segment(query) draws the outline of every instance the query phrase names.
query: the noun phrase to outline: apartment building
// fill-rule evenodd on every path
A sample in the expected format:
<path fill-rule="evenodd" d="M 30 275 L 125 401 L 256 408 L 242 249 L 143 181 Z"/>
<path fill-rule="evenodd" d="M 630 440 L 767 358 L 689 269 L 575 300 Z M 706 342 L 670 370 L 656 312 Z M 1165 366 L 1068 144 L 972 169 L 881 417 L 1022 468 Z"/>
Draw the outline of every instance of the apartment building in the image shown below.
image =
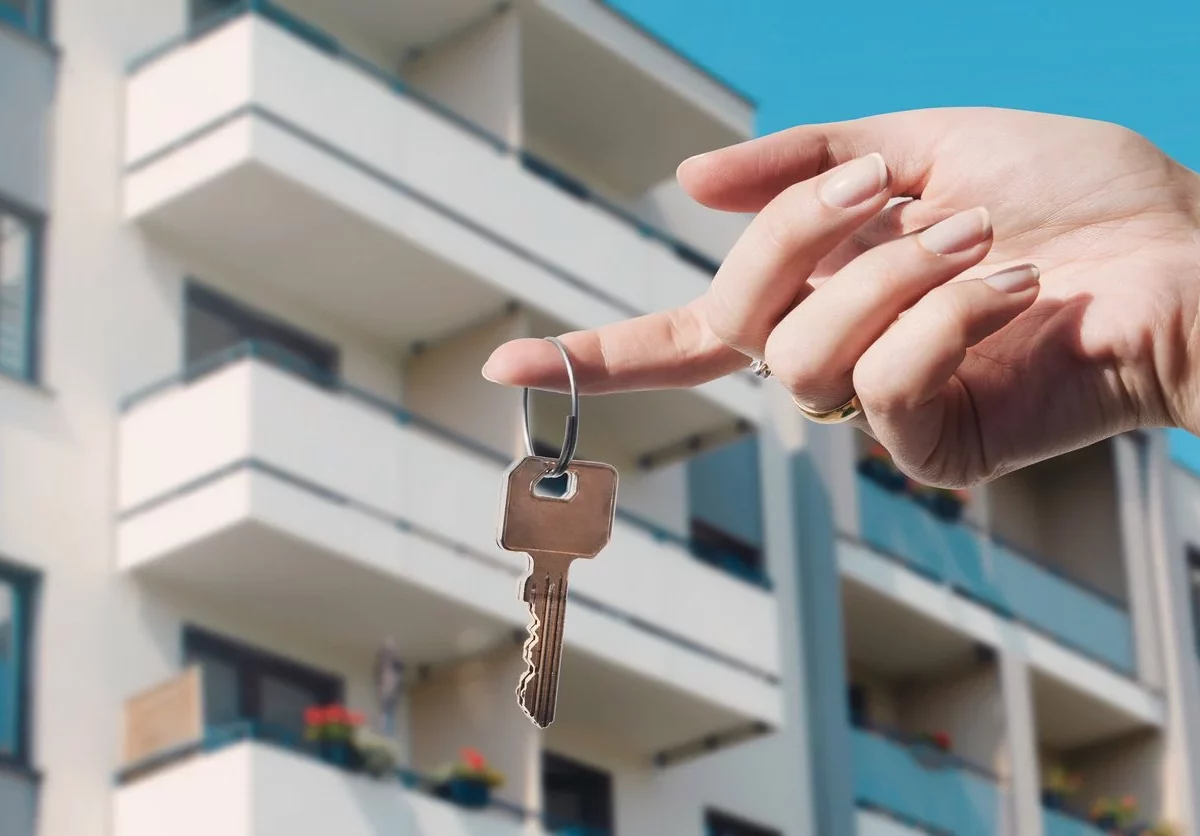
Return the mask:
<path fill-rule="evenodd" d="M 806 426 L 775 386 L 741 373 L 697 389 L 585 399 L 580 454 L 620 468 L 620 506 L 609 549 L 573 570 L 557 722 L 541 732 L 524 719 L 514 697 L 528 612 L 515 596 L 525 559 L 495 547 L 497 500 L 505 464 L 523 453 L 521 395 L 486 383 L 478 371 L 495 344 L 514 337 L 555 334 L 677 304 L 700 294 L 745 221 L 696 208 L 672 181 L 679 159 L 751 135 L 754 105 L 607 5 L 593 0 L 246 0 L 0 0 L 0 836 L 279 834 L 709 834 L 713 836 L 1101 834 L 1084 814 L 1100 799 L 1136 794 L 1139 820 L 1194 822 L 1196 665 L 1186 582 L 1190 479 L 1162 434 L 1131 434 L 1008 477 L 964 498 L 927 493 L 906 483 L 851 429 Z M 332 704 L 365 714 L 362 736 L 393 761 L 376 770 L 338 741 L 311 742 L 312 708 Z M 393 715 L 378 717 L 372 665 L 386 643 L 404 664 L 404 693 Z M 540 394 L 533 415 L 538 449 L 555 452 L 566 399 Z M 485 791 L 445 769 L 475 749 L 505 781 Z M 1079 790 L 1061 805 L 1041 780 L 1060 769 L 1080 774 Z"/>

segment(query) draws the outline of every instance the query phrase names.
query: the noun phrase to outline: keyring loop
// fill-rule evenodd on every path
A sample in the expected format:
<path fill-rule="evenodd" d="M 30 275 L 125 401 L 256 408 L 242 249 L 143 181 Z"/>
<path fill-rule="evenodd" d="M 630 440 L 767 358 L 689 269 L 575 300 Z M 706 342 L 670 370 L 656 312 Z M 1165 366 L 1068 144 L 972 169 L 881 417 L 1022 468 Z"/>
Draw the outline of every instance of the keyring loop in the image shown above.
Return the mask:
<path fill-rule="evenodd" d="M 571 414 L 567 416 L 563 445 L 557 462 L 545 475 L 550 478 L 557 478 L 565 473 L 574 457 L 578 442 L 579 416 L 579 393 L 571 360 L 565 346 L 555 337 L 544 338 L 555 345 L 562 357 L 566 367 L 570 390 L 571 404 Z M 535 456 L 530 419 L 530 389 L 526 387 L 523 394 L 523 425 L 525 442 L 528 455 Z"/>

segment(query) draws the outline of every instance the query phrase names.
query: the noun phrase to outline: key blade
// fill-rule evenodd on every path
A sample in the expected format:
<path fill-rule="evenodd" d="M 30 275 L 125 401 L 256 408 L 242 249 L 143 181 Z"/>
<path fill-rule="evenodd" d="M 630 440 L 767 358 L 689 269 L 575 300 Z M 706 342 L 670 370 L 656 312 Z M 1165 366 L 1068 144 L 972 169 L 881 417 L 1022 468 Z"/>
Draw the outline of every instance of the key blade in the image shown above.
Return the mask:
<path fill-rule="evenodd" d="M 506 471 L 501 498 L 501 511 L 497 543 L 504 550 L 527 553 L 536 552 L 593 558 L 610 540 L 616 505 L 618 475 L 616 469 L 604 463 L 579 461 L 572 462 L 567 471 L 574 488 L 565 498 L 544 497 L 534 494 L 534 486 L 555 463 L 553 459 L 530 456 L 517 461 Z"/>
<path fill-rule="evenodd" d="M 518 685 L 517 692 L 518 701 L 526 715 L 540 728 L 545 728 L 554 722 L 556 708 L 568 592 L 568 570 L 573 557 L 535 552 L 529 555 L 529 570 L 523 584 L 523 597 L 529 606 L 530 613 L 529 634 L 523 649 L 526 670 Z"/>

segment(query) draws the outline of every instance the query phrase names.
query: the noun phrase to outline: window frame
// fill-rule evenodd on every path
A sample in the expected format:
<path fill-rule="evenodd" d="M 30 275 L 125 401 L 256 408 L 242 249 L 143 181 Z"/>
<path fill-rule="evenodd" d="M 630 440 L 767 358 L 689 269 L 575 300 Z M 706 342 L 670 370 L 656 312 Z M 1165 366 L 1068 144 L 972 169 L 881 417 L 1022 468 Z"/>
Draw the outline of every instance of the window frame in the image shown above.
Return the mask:
<path fill-rule="evenodd" d="M 1189 607 L 1193 648 L 1199 660 L 1200 658 L 1200 548 L 1190 543 L 1185 546 L 1185 555 L 1187 572 Z"/>
<path fill-rule="evenodd" d="M 238 712 L 241 720 L 261 722 L 261 684 L 264 677 L 272 675 L 300 685 L 319 694 L 324 693 L 319 702 L 327 704 L 343 703 L 345 696 L 345 682 L 343 676 L 315 668 L 232 637 L 214 632 L 192 624 L 183 626 L 181 641 L 181 658 L 185 666 L 196 664 L 191 658 L 192 652 L 211 656 L 229 663 L 237 670 Z"/>
<path fill-rule="evenodd" d="M 252 342 L 267 350 L 266 358 L 273 357 L 272 350 L 276 349 L 294 357 L 302 363 L 303 367 L 295 370 L 312 382 L 325 386 L 335 386 L 340 379 L 343 359 L 340 346 L 291 323 L 273 313 L 260 309 L 229 294 L 189 277 L 184 283 L 182 298 L 182 339 L 181 354 L 184 373 L 190 378 L 195 367 L 203 368 L 212 355 L 191 357 L 191 332 L 190 317 L 193 309 L 204 311 L 211 315 L 224 318 L 240 331 L 251 330 L 264 331 L 264 335 L 240 339 L 236 345 Z M 315 362 L 308 354 L 320 356 Z M 296 351 L 295 347 L 303 347 L 303 352 Z"/>
<path fill-rule="evenodd" d="M 10 753 L 0 752 L 0 766 L 9 765 L 22 769 L 30 769 L 32 761 L 31 742 L 33 679 L 34 670 L 33 657 L 36 596 L 39 585 L 39 578 L 37 574 L 0 560 L 0 584 L 9 588 L 13 594 L 14 610 L 12 622 L 14 639 L 12 643 L 15 660 L 13 667 L 17 680 L 17 687 L 14 692 L 16 701 L 14 713 L 14 751 Z"/>
<path fill-rule="evenodd" d="M 10 215 L 27 225 L 29 232 L 28 272 L 25 291 L 23 331 L 25 364 L 21 373 L 0 366 L 0 376 L 36 386 L 41 380 L 41 313 L 43 277 L 43 263 L 46 219 L 42 214 L 22 206 L 0 194 L 0 214 Z"/>

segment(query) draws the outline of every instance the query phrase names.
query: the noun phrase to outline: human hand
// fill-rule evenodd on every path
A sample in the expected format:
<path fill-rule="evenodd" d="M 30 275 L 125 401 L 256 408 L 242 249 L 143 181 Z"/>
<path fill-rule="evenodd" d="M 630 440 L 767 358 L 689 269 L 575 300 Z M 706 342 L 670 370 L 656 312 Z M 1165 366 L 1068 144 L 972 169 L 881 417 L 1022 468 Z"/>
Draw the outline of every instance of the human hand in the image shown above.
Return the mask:
<path fill-rule="evenodd" d="M 929 484 L 960 488 L 1139 426 L 1179 426 L 1200 432 L 1200 348 L 1190 348 L 1200 324 L 1200 177 L 1175 163 L 1144 138 L 1115 125 L 1065 117 L 990 109 L 945 109 L 892 114 L 842 123 L 795 128 L 688 160 L 679 168 L 679 182 L 696 200 L 715 209 L 757 213 L 704 295 L 685 307 L 562 336 L 585 394 L 697 385 L 763 358 L 797 403 L 814 412 L 837 408 L 857 393 L 864 412 L 854 420 L 886 446 L 904 472 Z M 517 340 L 499 347 L 484 367 L 485 378 L 508 385 L 561 389 L 566 378 L 554 346 L 539 340 Z M 890 197 L 914 198 L 887 208 Z"/>

